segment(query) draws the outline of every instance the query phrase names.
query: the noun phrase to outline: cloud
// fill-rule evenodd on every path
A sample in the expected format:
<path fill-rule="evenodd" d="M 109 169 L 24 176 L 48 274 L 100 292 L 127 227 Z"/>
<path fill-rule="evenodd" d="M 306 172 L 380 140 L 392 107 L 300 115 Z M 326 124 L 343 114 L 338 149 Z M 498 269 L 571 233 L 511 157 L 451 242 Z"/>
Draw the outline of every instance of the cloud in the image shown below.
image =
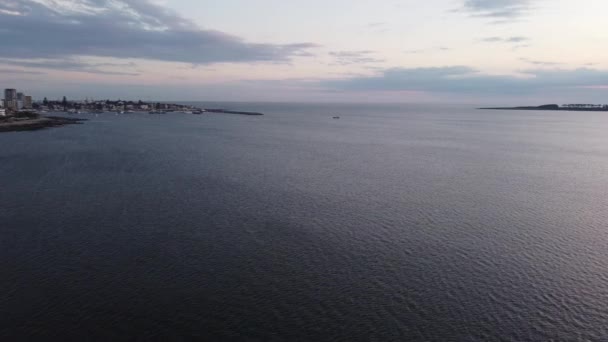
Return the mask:
<path fill-rule="evenodd" d="M 531 8 L 532 0 L 465 0 L 463 4 L 463 10 L 476 16 L 487 17 L 498 19 L 511 19 L 525 15 Z"/>
<path fill-rule="evenodd" d="M 521 61 L 534 65 L 543 66 L 556 66 L 564 64 L 562 63 L 554 62 L 542 61 L 525 58 L 520 58 Z"/>
<path fill-rule="evenodd" d="M 452 48 L 442 46 L 438 46 L 436 47 L 421 49 L 416 49 L 404 50 L 403 52 L 407 54 L 418 54 L 426 52 L 439 52 L 450 51 L 451 49 Z"/>
<path fill-rule="evenodd" d="M 372 22 L 365 25 L 364 28 L 370 32 L 378 34 L 387 32 L 389 29 L 389 23 L 385 22 Z"/>
<path fill-rule="evenodd" d="M 335 63 L 332 63 L 332 65 L 343 65 L 362 64 L 381 63 L 385 61 L 385 60 L 373 57 L 374 51 L 366 50 L 358 50 L 354 51 L 335 51 L 328 53 L 335 58 Z"/>
<path fill-rule="evenodd" d="M 21 59 L 49 59 L 64 60 L 79 56 L 86 56 L 141 59 L 198 64 L 206 64 L 228 62 L 283 62 L 316 46 L 309 43 L 277 44 L 252 43 L 235 36 L 218 31 L 201 29 L 191 21 L 149 0 L 3 0 L 0 4 L 0 40 L 2 44 L 0 51 L 0 58 Z"/>
<path fill-rule="evenodd" d="M 373 23 L 368 23 L 366 26 L 369 28 L 377 28 L 384 27 L 388 24 L 385 22 L 371 22 Z"/>
<path fill-rule="evenodd" d="M 489 43 L 514 43 L 519 44 L 524 42 L 529 41 L 529 38 L 521 36 L 504 37 L 492 36 L 494 37 L 489 37 L 483 38 L 479 41 Z"/>
<path fill-rule="evenodd" d="M 104 70 L 102 68 L 112 67 L 127 68 L 131 70 L 135 68 L 135 63 L 89 63 L 69 58 L 65 59 L 43 60 L 21 60 L 0 58 L 0 64 L 23 67 L 25 68 L 42 69 L 81 72 L 95 74 L 115 75 L 126 76 L 138 76 L 140 73 L 130 72 L 124 72 Z"/>
<path fill-rule="evenodd" d="M 12 74 L 21 75 L 40 75 L 45 74 L 44 72 L 34 71 L 18 70 L 7 68 L 0 68 L 0 75 Z"/>
<path fill-rule="evenodd" d="M 594 87 L 608 85 L 608 70 L 597 70 L 585 68 L 570 70 L 557 69 L 549 70 L 545 69 L 541 70 L 537 69 L 523 71 L 521 76 L 501 75 L 486 75 L 473 68 L 465 66 L 449 66 L 447 67 L 421 68 L 395 68 L 387 69 L 376 75 L 347 78 L 337 80 L 321 81 L 322 85 L 329 89 L 345 91 L 415 91 L 484 94 L 523 94 L 550 89 L 581 87 Z"/>

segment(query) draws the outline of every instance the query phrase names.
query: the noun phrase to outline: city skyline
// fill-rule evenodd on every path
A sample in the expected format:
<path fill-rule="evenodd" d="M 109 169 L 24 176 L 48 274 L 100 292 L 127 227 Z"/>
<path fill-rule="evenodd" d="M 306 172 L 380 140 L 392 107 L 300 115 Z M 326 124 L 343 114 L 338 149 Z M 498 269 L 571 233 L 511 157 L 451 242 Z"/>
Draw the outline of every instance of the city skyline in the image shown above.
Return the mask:
<path fill-rule="evenodd" d="M 0 102 L 0 108 L 4 109 L 2 113 L 3 115 L 7 114 L 6 111 L 12 112 L 16 112 L 25 109 L 33 109 L 33 98 L 31 95 L 27 95 L 22 92 L 17 91 L 17 89 L 13 88 L 5 88 L 4 91 L 4 97 Z"/>
<path fill-rule="evenodd" d="M 212 1 L 91 0 L 10 0 L 0 5 L 0 38 L 4 43 L 0 53 L 0 86 L 25 89 L 39 99 L 43 96 L 53 98 L 68 95 L 72 98 L 140 98 L 144 100 L 324 101 L 514 103 L 605 103 L 608 96 L 608 49 L 603 44 L 608 35 L 605 30 L 603 14 L 608 5 L 599 0 L 588 0 L 584 6 L 568 0 L 436 0 L 423 3 L 411 0 L 375 2 L 365 0 L 297 3 L 272 0 L 254 3 L 241 0 L 227 0 L 219 4 Z"/>

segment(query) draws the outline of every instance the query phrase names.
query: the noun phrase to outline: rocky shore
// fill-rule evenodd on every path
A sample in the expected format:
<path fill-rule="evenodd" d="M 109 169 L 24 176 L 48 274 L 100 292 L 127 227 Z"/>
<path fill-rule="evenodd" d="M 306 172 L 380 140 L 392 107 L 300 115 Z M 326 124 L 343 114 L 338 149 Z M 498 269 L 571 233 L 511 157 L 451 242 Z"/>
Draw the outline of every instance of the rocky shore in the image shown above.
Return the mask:
<path fill-rule="evenodd" d="M 0 118 L 0 132 L 27 131 L 37 130 L 54 127 L 57 127 L 74 124 L 80 124 L 87 119 L 75 118 L 70 118 L 50 116 L 33 117 L 19 118 L 12 117 L 4 118 Z"/>

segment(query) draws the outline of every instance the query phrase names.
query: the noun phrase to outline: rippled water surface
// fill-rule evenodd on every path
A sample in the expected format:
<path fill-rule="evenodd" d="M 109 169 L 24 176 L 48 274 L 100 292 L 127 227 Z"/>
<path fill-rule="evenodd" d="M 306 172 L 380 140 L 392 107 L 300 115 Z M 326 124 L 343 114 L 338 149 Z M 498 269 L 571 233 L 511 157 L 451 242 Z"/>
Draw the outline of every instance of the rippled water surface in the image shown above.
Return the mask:
<path fill-rule="evenodd" d="M 276 340 L 545 341 L 608 340 L 608 117 L 607 113 L 478 111 L 463 107 L 248 104 L 231 104 L 232 109 L 264 111 L 267 116 L 102 114 L 81 125 L 34 132 L 0 134 L 0 338 L 7 341 L 20 339 L 105 340 L 139 339 Z"/>

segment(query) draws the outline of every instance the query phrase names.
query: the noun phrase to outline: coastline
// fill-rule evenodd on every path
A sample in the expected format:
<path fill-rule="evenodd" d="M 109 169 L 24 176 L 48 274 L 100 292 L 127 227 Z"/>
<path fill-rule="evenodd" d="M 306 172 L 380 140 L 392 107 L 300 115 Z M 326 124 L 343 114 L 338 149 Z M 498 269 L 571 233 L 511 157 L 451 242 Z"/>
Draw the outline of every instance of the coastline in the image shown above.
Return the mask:
<path fill-rule="evenodd" d="M 0 120 L 0 133 L 5 132 L 28 131 L 40 130 L 43 129 L 75 124 L 82 124 L 82 122 L 87 121 L 87 119 L 77 118 L 69 118 L 53 116 L 45 116 L 43 117 L 38 117 L 29 119 L 15 120 L 2 122 Z"/>
<path fill-rule="evenodd" d="M 479 110 L 518 110 L 523 111 L 527 110 L 542 111 L 573 111 L 596 112 L 608 112 L 608 107 L 604 106 L 605 107 L 598 106 L 594 107 L 572 106 L 561 106 L 553 104 L 549 104 L 551 105 L 531 106 L 503 107 L 488 107 L 476 108 Z"/>

